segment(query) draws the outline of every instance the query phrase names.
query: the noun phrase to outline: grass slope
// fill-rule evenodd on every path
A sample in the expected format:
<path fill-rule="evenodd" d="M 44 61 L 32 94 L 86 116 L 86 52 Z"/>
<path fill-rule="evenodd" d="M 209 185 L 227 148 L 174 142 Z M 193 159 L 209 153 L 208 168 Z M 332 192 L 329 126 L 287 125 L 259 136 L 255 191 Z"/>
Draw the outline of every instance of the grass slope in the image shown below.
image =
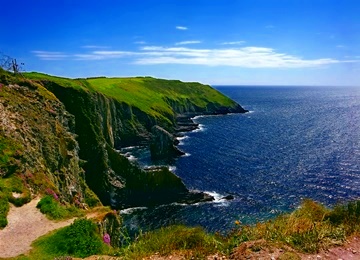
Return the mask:
<path fill-rule="evenodd" d="M 45 80 L 52 81 L 62 86 L 94 92 L 95 91 L 137 108 L 153 116 L 160 117 L 165 114 L 173 114 L 173 110 L 165 100 L 168 99 L 182 103 L 189 101 L 196 106 L 205 109 L 209 103 L 214 103 L 220 106 L 231 107 L 235 107 L 236 103 L 216 90 L 207 85 L 192 82 L 188 83 L 175 80 L 169 80 L 157 79 L 149 77 L 121 78 L 105 78 L 105 77 L 81 79 L 72 79 L 57 77 L 39 73 L 24 73 L 25 77 L 34 80 Z"/>

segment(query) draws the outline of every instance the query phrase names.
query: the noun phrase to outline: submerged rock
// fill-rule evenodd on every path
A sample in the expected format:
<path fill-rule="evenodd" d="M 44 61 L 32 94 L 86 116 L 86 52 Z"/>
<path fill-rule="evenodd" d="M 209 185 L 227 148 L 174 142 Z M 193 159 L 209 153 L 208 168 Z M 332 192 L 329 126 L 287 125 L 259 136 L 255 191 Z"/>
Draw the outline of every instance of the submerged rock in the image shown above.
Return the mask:
<path fill-rule="evenodd" d="M 228 195 L 226 196 L 225 196 L 221 199 L 228 200 L 233 200 L 235 197 L 232 195 Z"/>

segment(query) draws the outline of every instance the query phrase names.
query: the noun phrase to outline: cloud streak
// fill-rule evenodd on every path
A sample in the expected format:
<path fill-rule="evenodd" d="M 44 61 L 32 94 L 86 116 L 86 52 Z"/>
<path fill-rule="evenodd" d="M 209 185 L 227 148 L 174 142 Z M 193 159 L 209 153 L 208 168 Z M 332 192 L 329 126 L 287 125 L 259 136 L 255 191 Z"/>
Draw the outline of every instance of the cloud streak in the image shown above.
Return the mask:
<path fill-rule="evenodd" d="M 242 45 L 246 43 L 245 41 L 229 41 L 231 42 L 226 42 L 220 43 L 223 45 Z"/>
<path fill-rule="evenodd" d="M 310 59 L 303 59 L 303 58 L 277 52 L 271 48 L 250 46 L 251 47 L 220 49 L 208 49 L 178 48 L 154 47 L 143 48 L 143 51 L 156 51 L 156 55 L 152 55 L 151 53 L 136 58 L 134 62 L 136 64 L 148 65 L 159 64 L 183 64 L 194 65 L 217 66 L 228 66 L 248 68 L 298 68 L 315 67 L 345 62 L 330 58 Z"/>
<path fill-rule="evenodd" d="M 193 40 L 189 41 L 183 41 L 175 43 L 175 45 L 185 45 L 194 44 L 198 44 L 202 42 L 197 40 L 196 40 Z"/>
<path fill-rule="evenodd" d="M 188 28 L 184 26 L 176 26 L 175 28 L 178 30 L 188 30 Z"/>
<path fill-rule="evenodd" d="M 36 56 L 42 60 L 64 60 L 65 58 L 69 58 L 70 56 L 62 52 L 58 52 L 44 51 L 32 51 Z"/>
<path fill-rule="evenodd" d="M 130 64 L 146 65 L 169 64 L 199 65 L 206 66 L 228 66 L 246 68 L 301 68 L 318 67 L 335 64 L 349 62 L 359 62 L 359 60 L 341 60 L 330 58 L 308 59 L 284 53 L 278 52 L 272 48 L 255 46 L 249 46 L 238 48 L 193 48 L 175 45 L 174 47 L 154 46 L 143 46 L 137 51 L 126 51 L 118 50 L 114 51 L 100 50 L 96 50 L 85 53 L 81 53 L 69 55 L 62 52 L 32 51 L 39 59 L 46 60 L 73 59 L 71 60 L 102 60 L 117 59 Z M 198 43 L 198 41 L 188 41 L 194 43 Z M 187 45 L 185 44 L 177 44 L 180 45 Z"/>

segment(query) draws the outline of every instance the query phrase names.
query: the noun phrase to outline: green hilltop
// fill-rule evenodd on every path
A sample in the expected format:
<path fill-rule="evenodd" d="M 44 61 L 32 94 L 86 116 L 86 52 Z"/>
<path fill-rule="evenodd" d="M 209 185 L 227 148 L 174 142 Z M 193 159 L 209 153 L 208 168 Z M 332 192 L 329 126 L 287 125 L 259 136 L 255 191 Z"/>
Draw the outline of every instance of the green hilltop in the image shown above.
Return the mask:
<path fill-rule="evenodd" d="M 179 104 L 184 104 L 190 101 L 195 106 L 205 111 L 210 101 L 218 106 L 229 107 L 236 107 L 236 103 L 218 91 L 209 86 L 194 82 L 182 82 L 178 80 L 172 80 L 158 79 L 150 77 L 113 78 L 99 77 L 79 79 L 72 79 L 53 76 L 33 72 L 31 73 L 25 73 L 24 76 L 29 79 L 42 81 L 46 80 L 54 82 L 64 87 L 70 87 L 75 89 L 101 93 L 108 97 L 113 98 L 120 102 L 123 102 L 133 107 L 138 108 L 144 112 L 153 116 L 162 118 L 164 114 L 168 114 L 174 116 L 174 112 L 168 101 L 170 100 Z"/>

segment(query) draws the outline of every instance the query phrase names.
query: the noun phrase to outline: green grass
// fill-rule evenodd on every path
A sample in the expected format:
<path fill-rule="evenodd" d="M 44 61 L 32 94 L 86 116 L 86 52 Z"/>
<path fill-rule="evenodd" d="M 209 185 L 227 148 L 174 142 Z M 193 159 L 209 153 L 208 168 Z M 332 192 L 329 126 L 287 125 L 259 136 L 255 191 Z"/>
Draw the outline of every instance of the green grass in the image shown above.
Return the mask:
<path fill-rule="evenodd" d="M 12 175 L 4 178 L 0 178 L 0 228 L 6 227 L 7 223 L 7 216 L 9 209 L 9 202 L 13 203 L 16 206 L 21 206 L 26 203 L 30 201 L 31 197 L 30 196 L 30 192 L 23 182 L 21 178 L 16 175 Z M 22 194 L 19 198 L 14 198 L 12 192 Z"/>
<path fill-rule="evenodd" d="M 96 254 L 104 254 L 108 253 L 110 249 L 105 245 L 97 232 L 96 224 L 90 220 L 84 219 L 78 219 L 71 225 L 61 229 L 57 230 L 38 239 L 32 244 L 33 248 L 29 255 L 17 257 L 16 259 L 30 260 L 32 259 L 36 260 L 41 259 L 41 260 L 52 259 L 64 256 L 81 257 L 81 258 Z"/>
<path fill-rule="evenodd" d="M 63 219 L 67 219 L 72 217 L 76 217 L 83 216 L 84 212 L 74 206 L 68 206 L 62 205 L 51 195 L 46 195 L 41 199 L 37 205 L 37 208 L 50 219 L 58 220 Z"/>
<path fill-rule="evenodd" d="M 309 253 L 315 253 L 322 249 L 328 248 L 332 246 L 342 244 L 345 240 L 347 235 L 352 233 L 345 231 L 352 226 L 358 226 L 360 221 L 354 222 L 345 222 L 345 214 L 341 213 L 337 214 L 337 219 L 342 219 L 337 223 L 332 222 L 331 217 L 339 210 L 330 210 L 315 202 L 310 200 L 306 200 L 302 203 L 301 207 L 290 214 L 281 215 L 274 219 L 263 223 L 258 223 L 254 226 L 244 226 L 240 224 L 229 236 L 229 241 L 228 245 L 229 249 L 239 245 L 243 242 L 263 239 L 270 243 L 285 244 L 299 251 Z"/>
<path fill-rule="evenodd" d="M 209 103 L 214 103 L 218 107 L 222 106 L 235 107 L 235 102 L 209 86 L 198 83 L 189 83 L 176 80 L 169 80 L 157 79 L 149 77 L 121 78 L 107 78 L 103 77 L 83 79 L 70 79 L 52 76 L 34 72 L 24 74 L 26 78 L 33 80 L 44 81 L 51 81 L 65 87 L 70 87 L 92 92 L 98 92 L 139 109 L 157 118 L 163 119 L 168 115 L 173 116 L 174 112 L 168 100 L 172 100 L 184 107 L 188 106 L 189 102 L 194 106 L 203 109 L 205 112 Z"/>
<path fill-rule="evenodd" d="M 188 227 L 178 225 L 180 226 L 173 226 L 162 228 L 158 230 L 140 235 L 136 240 L 128 246 L 121 249 L 117 254 L 125 259 L 141 259 L 144 257 L 153 255 L 156 253 L 162 256 L 166 256 L 175 253 L 183 254 L 188 257 L 194 257 L 193 259 L 204 259 L 209 255 L 222 250 L 223 245 L 221 240 L 214 235 L 209 234 L 199 227 Z"/>
<path fill-rule="evenodd" d="M 4 136 L 0 136 L 0 176 L 3 175 L 8 175 L 14 173 L 18 167 L 18 166 L 20 162 L 16 159 L 19 159 L 23 150 L 21 145 L 12 140 L 13 139 L 5 138 Z"/>
<path fill-rule="evenodd" d="M 190 259 L 207 259 L 207 256 L 216 254 L 230 256 L 235 248 L 248 241 L 260 241 L 249 249 L 254 252 L 265 248 L 290 246 L 298 252 L 317 253 L 322 249 L 326 249 L 336 245 L 341 245 L 347 237 L 360 232 L 360 222 L 359 213 L 360 201 L 337 206 L 331 210 L 311 200 L 305 200 L 299 208 L 292 213 L 279 216 L 272 220 L 251 226 L 246 226 L 236 221 L 234 230 L 226 236 L 215 234 L 209 234 L 199 227 L 188 227 L 179 225 L 166 227 L 141 234 L 132 241 L 125 235 L 123 248 L 113 249 L 106 247 L 95 247 L 98 253 L 115 255 L 125 259 L 142 259 L 156 254 L 161 256 L 178 255 Z M 88 241 L 85 237 L 78 237 L 77 234 L 88 234 L 81 231 L 69 231 L 59 230 L 43 237 L 33 243 L 34 248 L 29 256 L 17 259 L 53 259 L 54 257 L 70 255 L 74 256 L 75 249 L 70 249 L 70 241 L 82 244 L 81 240 Z M 298 259 L 295 253 L 287 252 L 282 259 Z M 90 251 L 85 254 L 95 253 Z M 99 238 L 93 238 L 96 242 Z"/>

